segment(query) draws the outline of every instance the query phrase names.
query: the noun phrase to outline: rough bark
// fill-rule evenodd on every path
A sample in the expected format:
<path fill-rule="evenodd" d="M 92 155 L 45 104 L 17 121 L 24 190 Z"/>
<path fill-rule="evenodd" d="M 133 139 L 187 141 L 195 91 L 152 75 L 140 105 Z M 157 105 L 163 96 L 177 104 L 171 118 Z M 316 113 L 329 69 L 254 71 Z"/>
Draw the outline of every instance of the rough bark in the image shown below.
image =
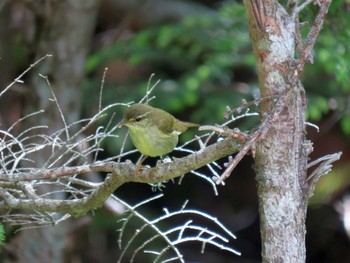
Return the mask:
<path fill-rule="evenodd" d="M 256 177 L 258 184 L 259 208 L 262 244 L 262 254 L 263 262 L 305 262 L 306 255 L 305 248 L 305 222 L 307 202 L 306 191 L 306 175 L 307 153 L 305 146 L 304 117 L 305 100 L 303 87 L 295 74 L 295 21 L 277 1 L 244 0 L 248 16 L 249 28 L 255 54 L 261 92 L 262 96 L 271 95 L 276 95 L 283 103 L 278 106 L 275 100 L 271 100 L 263 105 L 264 114 L 269 115 L 275 110 L 279 111 L 278 118 L 271 118 L 268 131 L 257 143 L 255 165 Z"/>

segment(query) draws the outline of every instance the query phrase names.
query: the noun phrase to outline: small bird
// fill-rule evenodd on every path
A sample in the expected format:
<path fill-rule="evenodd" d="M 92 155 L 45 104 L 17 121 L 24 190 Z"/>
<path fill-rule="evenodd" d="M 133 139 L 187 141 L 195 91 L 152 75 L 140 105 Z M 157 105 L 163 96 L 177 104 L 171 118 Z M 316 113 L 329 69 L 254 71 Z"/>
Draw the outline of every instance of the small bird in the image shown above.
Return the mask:
<path fill-rule="evenodd" d="M 198 124 L 191 123 L 178 120 L 169 113 L 161 109 L 144 104 L 134 104 L 126 110 L 122 121 L 118 123 L 117 127 L 127 126 L 129 129 L 131 139 L 134 145 L 145 157 L 141 162 L 142 163 L 147 156 L 154 157 L 163 156 L 171 152 L 176 146 L 178 142 L 178 136 L 189 128 L 192 127 L 198 127 Z"/>

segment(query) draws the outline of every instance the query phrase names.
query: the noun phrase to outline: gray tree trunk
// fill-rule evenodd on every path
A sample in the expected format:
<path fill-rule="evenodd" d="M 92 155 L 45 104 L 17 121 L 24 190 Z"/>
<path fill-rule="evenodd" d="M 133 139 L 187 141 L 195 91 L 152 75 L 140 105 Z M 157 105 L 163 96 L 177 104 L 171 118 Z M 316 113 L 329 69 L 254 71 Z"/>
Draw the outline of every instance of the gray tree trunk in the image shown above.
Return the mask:
<path fill-rule="evenodd" d="M 249 28 L 256 60 L 260 87 L 262 96 L 271 95 L 277 95 L 278 99 L 269 101 L 263 105 L 263 114 L 270 115 L 271 120 L 268 124 L 268 132 L 260 139 L 256 149 L 255 169 L 258 185 L 259 207 L 262 246 L 262 254 L 263 262 L 305 262 L 306 257 L 305 244 L 305 222 L 308 197 L 306 193 L 306 175 L 307 153 L 304 124 L 304 110 L 305 106 L 304 89 L 294 73 L 295 67 L 295 22 L 290 17 L 282 6 L 276 1 L 244 0 L 248 16 Z M 276 119 L 273 114 L 278 115 Z"/>

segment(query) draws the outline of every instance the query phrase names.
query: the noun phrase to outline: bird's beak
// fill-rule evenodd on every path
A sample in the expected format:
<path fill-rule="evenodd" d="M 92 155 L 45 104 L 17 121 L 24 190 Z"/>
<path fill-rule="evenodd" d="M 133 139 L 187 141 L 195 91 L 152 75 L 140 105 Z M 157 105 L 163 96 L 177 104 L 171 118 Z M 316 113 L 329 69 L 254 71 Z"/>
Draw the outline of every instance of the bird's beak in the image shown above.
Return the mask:
<path fill-rule="evenodd" d="M 120 128 L 127 125 L 129 122 L 129 121 L 122 119 L 124 120 L 122 120 L 118 123 L 116 127 L 119 128 Z"/>

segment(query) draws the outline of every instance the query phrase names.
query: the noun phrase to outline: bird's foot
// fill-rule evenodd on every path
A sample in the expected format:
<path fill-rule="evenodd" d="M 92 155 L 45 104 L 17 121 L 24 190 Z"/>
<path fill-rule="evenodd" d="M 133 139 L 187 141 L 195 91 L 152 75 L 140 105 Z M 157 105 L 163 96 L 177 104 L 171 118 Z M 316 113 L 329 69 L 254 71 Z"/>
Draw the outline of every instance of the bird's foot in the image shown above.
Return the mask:
<path fill-rule="evenodd" d="M 144 156 L 136 165 L 134 172 L 134 175 L 137 175 L 140 171 L 142 169 L 142 165 L 145 160 L 146 160 L 148 156 Z"/>
<path fill-rule="evenodd" d="M 136 166 L 133 174 L 136 175 L 138 175 L 142 168 L 142 164 L 137 164 Z"/>

